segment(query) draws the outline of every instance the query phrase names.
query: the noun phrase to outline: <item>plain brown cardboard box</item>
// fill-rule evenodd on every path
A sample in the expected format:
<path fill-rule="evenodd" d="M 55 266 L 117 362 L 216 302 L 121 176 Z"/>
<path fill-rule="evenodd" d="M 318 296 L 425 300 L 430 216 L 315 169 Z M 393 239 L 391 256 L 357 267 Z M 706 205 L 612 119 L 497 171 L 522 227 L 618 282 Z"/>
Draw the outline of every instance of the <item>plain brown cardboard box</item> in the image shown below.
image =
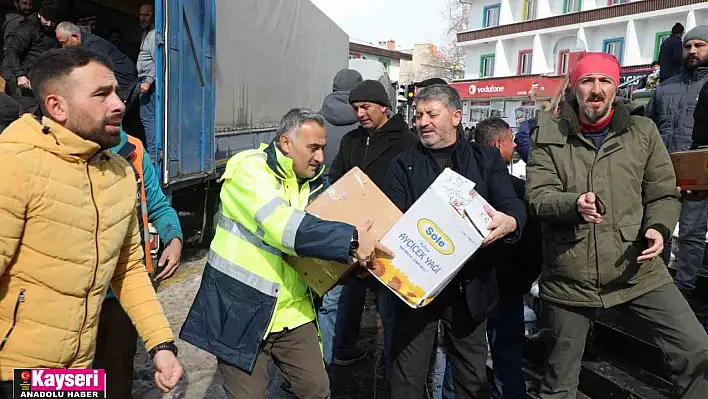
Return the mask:
<path fill-rule="evenodd" d="M 677 186 L 684 190 L 708 190 L 708 149 L 699 149 L 697 150 L 678 152 L 670 154 L 677 180 Z"/>
<path fill-rule="evenodd" d="M 371 230 L 379 241 L 402 216 L 400 211 L 367 176 L 360 169 L 355 167 L 343 176 L 310 204 L 304 209 L 309 213 L 322 219 L 347 223 L 356 226 L 362 224 L 368 220 L 375 221 Z M 350 272 L 353 266 L 336 262 L 331 262 L 310 258 L 304 258 L 287 256 L 286 260 L 302 277 L 305 281 L 318 295 L 322 296 Z"/>

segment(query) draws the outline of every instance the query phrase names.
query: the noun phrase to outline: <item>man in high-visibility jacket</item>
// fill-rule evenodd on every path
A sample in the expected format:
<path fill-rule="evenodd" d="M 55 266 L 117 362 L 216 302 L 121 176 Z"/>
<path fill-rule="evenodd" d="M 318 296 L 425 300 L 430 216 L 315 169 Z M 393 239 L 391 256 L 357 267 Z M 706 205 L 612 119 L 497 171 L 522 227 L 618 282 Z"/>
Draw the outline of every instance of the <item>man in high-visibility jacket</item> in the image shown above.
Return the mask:
<path fill-rule="evenodd" d="M 356 227 L 343 223 L 322 220 L 303 211 L 308 202 L 323 190 L 323 149 L 326 144 L 324 121 L 320 115 L 308 109 L 295 108 L 284 116 L 274 141 L 257 149 L 238 153 L 227 164 L 220 196 L 222 205 L 220 217 L 199 290 L 180 334 L 182 339 L 216 356 L 224 382 L 224 388 L 229 398 L 266 398 L 268 379 L 267 363 L 271 359 L 289 381 L 295 394 L 301 398 L 318 399 L 330 397 L 329 382 L 324 366 L 315 321 L 315 313 L 308 287 L 296 271 L 283 260 L 283 254 L 302 256 L 347 263 L 352 258 L 362 266 L 373 260 L 375 248 L 391 256 L 390 251 L 378 243 L 369 231 L 372 221 Z"/>
<path fill-rule="evenodd" d="M 128 160 L 133 168 L 137 184 L 136 191 L 136 204 L 141 240 L 143 245 L 147 272 L 153 273 L 155 267 L 152 263 L 148 223 L 152 223 L 165 246 L 157 266 L 160 272 L 155 276 L 155 280 L 160 281 L 171 277 L 179 267 L 183 237 L 178 216 L 163 192 L 151 161 L 140 140 L 127 134 L 122 128 L 120 134 L 120 143 L 110 150 Z M 131 399 L 132 395 L 134 367 L 134 359 L 137 348 L 137 331 L 114 295 L 113 291 L 109 289 L 101 309 L 99 320 L 94 368 L 106 370 L 107 398 Z"/>

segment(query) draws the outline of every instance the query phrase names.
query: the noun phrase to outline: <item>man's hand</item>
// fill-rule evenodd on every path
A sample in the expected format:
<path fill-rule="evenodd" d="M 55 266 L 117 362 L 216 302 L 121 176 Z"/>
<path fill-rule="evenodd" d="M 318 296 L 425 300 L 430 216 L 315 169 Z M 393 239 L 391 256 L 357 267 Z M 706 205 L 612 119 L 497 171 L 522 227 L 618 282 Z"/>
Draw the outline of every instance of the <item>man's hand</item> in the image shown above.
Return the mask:
<path fill-rule="evenodd" d="M 161 350 L 156 353 L 153 359 L 156 371 L 155 374 L 155 382 L 157 386 L 162 392 L 166 393 L 173 389 L 178 383 L 184 372 L 183 368 L 173 353 L 168 350 Z"/>
<path fill-rule="evenodd" d="M 375 251 L 378 250 L 391 257 L 394 257 L 393 252 L 378 241 L 370 230 L 373 225 L 373 220 L 369 220 L 357 227 L 359 247 L 354 254 L 355 259 L 361 266 L 365 267 L 375 259 Z"/>
<path fill-rule="evenodd" d="M 22 76 L 17 79 L 17 83 L 19 87 L 26 89 L 30 89 L 31 88 L 31 84 L 29 79 L 25 76 Z"/>
<path fill-rule="evenodd" d="M 161 267 L 165 266 L 163 271 L 155 277 L 156 282 L 168 279 L 172 277 L 178 269 L 180 265 L 182 245 L 180 238 L 173 238 L 164 250 L 158 262 L 158 266 Z"/>
<path fill-rule="evenodd" d="M 644 263 L 652 260 L 662 254 L 664 246 L 664 240 L 662 235 L 657 231 L 653 229 L 648 229 L 645 234 L 645 238 L 647 239 L 649 244 L 649 248 L 643 251 L 641 255 L 637 258 L 638 263 Z"/>
<path fill-rule="evenodd" d="M 516 219 L 501 212 L 495 211 L 485 206 L 485 210 L 492 219 L 487 228 L 491 232 L 483 242 L 483 246 L 487 246 L 499 239 L 515 231 L 518 226 Z"/>
<path fill-rule="evenodd" d="M 595 194 L 591 192 L 580 195 L 577 201 L 577 211 L 582 217 L 585 222 L 597 224 L 601 223 L 601 215 L 598 213 L 596 203 L 597 198 Z"/>
<path fill-rule="evenodd" d="M 700 201 L 708 199 L 708 191 L 698 191 L 686 190 L 682 190 L 681 187 L 677 187 L 678 194 L 682 196 L 682 199 L 689 201 Z"/>
<path fill-rule="evenodd" d="M 151 83 L 149 82 L 142 82 L 140 85 L 140 89 L 141 93 L 146 93 L 150 90 L 151 86 Z"/>

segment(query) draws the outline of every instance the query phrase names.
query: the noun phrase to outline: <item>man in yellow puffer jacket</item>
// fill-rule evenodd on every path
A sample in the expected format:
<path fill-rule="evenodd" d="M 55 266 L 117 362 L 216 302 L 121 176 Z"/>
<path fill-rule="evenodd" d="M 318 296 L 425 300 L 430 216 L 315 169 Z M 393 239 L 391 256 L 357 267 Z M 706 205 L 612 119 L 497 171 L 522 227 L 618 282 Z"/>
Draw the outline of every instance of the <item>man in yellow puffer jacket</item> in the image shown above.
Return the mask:
<path fill-rule="evenodd" d="M 177 360 L 173 335 L 145 270 L 135 209 L 136 179 L 129 163 L 108 150 L 120 141 L 120 126 L 125 107 L 116 93 L 117 83 L 108 60 L 96 53 L 80 48 L 50 50 L 41 56 L 34 67 L 31 79 L 45 117 L 40 122 L 28 113 L 9 126 L 0 137 L 0 240 L 0 392 L 11 396 L 14 368 L 90 368 L 94 354 L 99 312 L 109 285 L 135 325 L 155 363 L 157 386 L 166 393 L 175 386 L 184 371 Z"/>

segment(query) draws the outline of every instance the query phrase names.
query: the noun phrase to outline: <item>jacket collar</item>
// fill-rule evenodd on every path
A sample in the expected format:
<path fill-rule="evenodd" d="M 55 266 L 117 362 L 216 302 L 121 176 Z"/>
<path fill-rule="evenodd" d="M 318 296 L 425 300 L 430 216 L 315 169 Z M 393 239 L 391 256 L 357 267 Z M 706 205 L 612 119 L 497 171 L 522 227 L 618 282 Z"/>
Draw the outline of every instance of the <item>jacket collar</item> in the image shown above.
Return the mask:
<path fill-rule="evenodd" d="M 701 80 L 707 76 L 708 76 L 708 67 L 703 66 L 697 68 L 692 71 L 689 71 L 684 67 L 681 68 L 681 72 L 682 80 L 686 82 L 696 81 Z"/>
<path fill-rule="evenodd" d="M 46 117 L 42 118 L 41 122 L 30 114 L 25 114 L 18 120 L 9 126 L 0 137 L 0 141 L 7 142 L 27 144 L 60 155 L 80 158 L 87 161 L 96 154 L 102 151 L 100 146 L 96 143 L 84 139 L 50 119 Z"/>
<path fill-rule="evenodd" d="M 266 155 L 267 164 L 273 173 L 281 180 L 298 179 L 293 169 L 292 160 L 283 154 L 275 139 L 269 145 L 263 144 L 262 143 L 261 148 Z M 318 179 L 322 176 L 324 169 L 324 164 L 320 164 L 317 169 L 315 176 L 307 181 L 313 181 Z"/>
<path fill-rule="evenodd" d="M 465 164 L 466 166 L 469 153 L 469 148 L 468 144 L 461 134 L 458 128 L 456 140 L 452 154 L 453 160 L 458 167 L 458 168 L 462 168 Z M 421 141 L 417 144 L 419 149 L 425 156 L 429 158 L 437 168 L 437 162 L 433 153 L 429 148 L 425 147 Z"/>
<path fill-rule="evenodd" d="M 537 135 L 537 141 L 541 144 L 566 144 L 568 135 L 575 135 L 583 139 L 582 135 L 579 131 L 579 120 L 578 116 L 579 108 L 578 102 L 574 99 L 562 104 L 560 112 L 558 116 L 554 117 L 545 113 L 540 114 L 538 120 L 539 129 Z M 610 123 L 609 130 L 610 134 L 620 134 L 633 125 L 633 122 L 628 108 L 622 101 L 616 101 L 613 105 L 614 109 L 614 114 Z"/>

